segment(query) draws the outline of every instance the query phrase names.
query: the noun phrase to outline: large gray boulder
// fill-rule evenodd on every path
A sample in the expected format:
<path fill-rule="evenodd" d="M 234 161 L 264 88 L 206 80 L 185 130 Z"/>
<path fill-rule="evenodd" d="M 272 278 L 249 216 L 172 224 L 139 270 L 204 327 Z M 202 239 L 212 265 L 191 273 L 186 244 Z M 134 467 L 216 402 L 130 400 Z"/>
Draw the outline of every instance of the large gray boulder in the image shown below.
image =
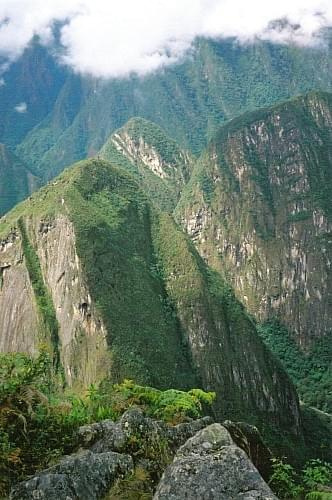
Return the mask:
<path fill-rule="evenodd" d="M 78 455 L 74 455 L 63 459 L 59 464 L 41 472 L 29 480 L 20 483 L 13 488 L 10 495 L 10 500 L 96 500 L 101 498 L 111 487 L 119 477 L 123 477 L 130 473 L 133 469 L 133 461 L 131 456 L 112 452 L 96 454 L 87 451 Z"/>
<path fill-rule="evenodd" d="M 213 424 L 198 432 L 195 436 L 189 439 L 178 451 L 173 462 L 165 471 L 155 493 L 154 500 L 180 500 L 184 499 L 197 500 L 276 500 L 277 498 L 272 492 L 248 457 L 245 452 L 235 445 L 227 429 L 219 424 Z"/>

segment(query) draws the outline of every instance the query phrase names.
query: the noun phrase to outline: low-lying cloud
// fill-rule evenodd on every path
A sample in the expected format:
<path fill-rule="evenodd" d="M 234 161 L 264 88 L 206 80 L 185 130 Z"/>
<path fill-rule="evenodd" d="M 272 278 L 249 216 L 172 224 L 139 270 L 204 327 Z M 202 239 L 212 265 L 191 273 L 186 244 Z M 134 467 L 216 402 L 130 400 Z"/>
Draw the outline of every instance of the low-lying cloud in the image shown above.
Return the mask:
<path fill-rule="evenodd" d="M 61 60 L 78 72 L 86 73 L 99 77 L 123 77 L 133 72 L 142 75 L 178 61 L 190 51 L 194 39 L 198 36 L 217 38 L 235 37 L 242 42 L 250 42 L 256 38 L 267 39 L 281 43 L 292 43 L 307 45 L 316 43 L 321 29 L 332 25 L 332 0 L 119 0 L 36 0 L 2 0 L 0 8 L 0 55 L 8 61 L 17 59 L 35 36 L 39 37 L 42 44 L 54 46 L 54 22 L 60 22 Z"/>
<path fill-rule="evenodd" d="M 27 111 L 27 104 L 24 102 L 22 102 L 20 103 L 14 107 L 15 111 L 19 113 L 26 113 Z"/>

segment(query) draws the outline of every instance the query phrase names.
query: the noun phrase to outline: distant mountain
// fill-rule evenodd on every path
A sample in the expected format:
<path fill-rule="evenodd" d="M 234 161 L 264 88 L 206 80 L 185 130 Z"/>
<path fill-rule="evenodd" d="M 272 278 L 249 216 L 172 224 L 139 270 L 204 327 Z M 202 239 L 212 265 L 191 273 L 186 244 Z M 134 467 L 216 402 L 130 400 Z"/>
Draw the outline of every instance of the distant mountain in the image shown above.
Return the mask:
<path fill-rule="evenodd" d="M 49 113 L 54 111 L 54 106 L 57 98 L 68 77 L 68 71 L 59 65 L 46 48 L 42 47 L 37 43 L 33 43 L 19 60 L 11 65 L 6 72 L 1 74 L 0 99 L 1 118 L 0 123 L 0 141 L 13 148 L 24 139 L 27 133 L 42 121 Z"/>
<path fill-rule="evenodd" d="M 45 50 L 36 46 L 28 50 L 22 57 L 4 76 L 7 85 L 0 87 L 0 105 L 3 110 L 0 139 L 7 144 L 16 145 L 18 155 L 46 179 L 58 174 L 65 166 L 77 160 L 96 154 L 111 134 L 134 116 L 140 116 L 159 125 L 185 149 L 197 153 L 201 151 L 222 123 L 247 111 L 270 105 L 278 101 L 313 89 L 332 90 L 331 47 L 305 48 L 260 42 L 244 45 L 231 40 L 224 40 L 217 42 L 202 39 L 197 41 L 193 56 L 178 64 L 143 78 L 132 77 L 127 79 L 104 80 L 76 76 L 64 67 L 58 66 Z M 28 110 L 24 113 L 19 113 L 13 108 L 20 102 L 25 102 Z"/>
<path fill-rule="evenodd" d="M 23 163 L 2 144 L 0 144 L 0 216 L 9 210 L 20 201 L 27 197 L 33 191 L 37 188 L 39 181 Z"/>
<path fill-rule="evenodd" d="M 172 139 L 157 125 L 141 118 L 132 118 L 125 126 L 113 133 L 100 151 L 100 156 L 116 165 L 120 165 L 125 168 L 136 177 L 142 188 L 158 207 L 169 212 L 174 210 L 184 187 L 189 180 L 195 160 L 192 154 L 180 148 L 176 142 Z"/>

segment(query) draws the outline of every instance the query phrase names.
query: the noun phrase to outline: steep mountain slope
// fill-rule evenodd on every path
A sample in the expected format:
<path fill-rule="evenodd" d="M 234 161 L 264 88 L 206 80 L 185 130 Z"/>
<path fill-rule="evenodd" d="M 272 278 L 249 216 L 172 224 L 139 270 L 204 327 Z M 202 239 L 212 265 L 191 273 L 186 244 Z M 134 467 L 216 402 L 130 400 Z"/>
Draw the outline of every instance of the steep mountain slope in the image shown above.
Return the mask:
<path fill-rule="evenodd" d="M 0 144 L 0 216 L 11 208 L 20 201 L 29 195 L 32 191 L 36 189 L 38 185 L 38 180 L 18 158 L 13 154 L 2 144 Z"/>
<path fill-rule="evenodd" d="M 157 125 L 141 118 L 132 118 L 125 126 L 113 133 L 100 151 L 100 156 L 111 162 L 122 166 L 135 176 L 145 192 L 160 208 L 169 212 L 173 211 L 178 201 L 184 185 L 188 182 L 195 160 L 190 153 L 181 149 L 176 142 L 172 139 Z"/>
<path fill-rule="evenodd" d="M 269 109 L 249 114 L 234 120 L 221 129 L 202 157 L 177 210 L 177 216 L 194 240 L 201 254 L 214 267 L 225 271 L 239 296 L 250 312 L 260 320 L 276 316 L 295 333 L 299 344 L 306 345 L 331 330 L 332 273 L 331 269 L 332 253 L 332 207 L 331 200 L 332 178 L 332 94 L 314 93 Z"/>
<path fill-rule="evenodd" d="M 58 65 L 56 61 L 46 49 L 34 41 L 21 58 L 4 73 L 1 66 L 0 101 L 1 116 L 0 127 L 0 141 L 12 148 L 22 141 L 28 132 L 37 125 L 53 110 L 57 98 L 68 77 L 68 70 Z"/>
<path fill-rule="evenodd" d="M 47 179 L 59 173 L 65 165 L 94 154 L 99 150 L 113 131 L 122 126 L 133 116 L 141 116 L 158 124 L 183 147 L 196 153 L 202 149 L 223 121 L 243 113 L 313 89 L 331 90 L 331 49 L 328 44 L 313 49 L 290 46 L 280 46 L 262 42 L 246 45 L 230 40 L 215 42 L 208 40 L 198 40 L 192 57 L 161 72 L 141 78 L 133 77 L 123 80 L 101 80 L 84 77 L 75 77 L 68 71 L 61 93 L 57 90 L 56 99 L 49 113 L 37 126 L 28 133 L 17 149 L 18 155 L 35 168 Z M 4 134 L 12 133 L 9 124 Z M 56 75 L 58 70 L 51 68 L 51 73 Z M 21 84 L 18 80 L 15 85 L 20 88 Z M 65 119 L 59 120 L 63 114 Z"/>
<path fill-rule="evenodd" d="M 130 376 L 142 383 L 165 387 L 189 387 L 199 384 L 218 393 L 215 409 L 218 416 L 240 417 L 250 421 L 267 421 L 272 425 L 283 426 L 296 435 L 301 430 L 297 395 L 286 374 L 258 337 L 255 327 L 224 281 L 206 266 L 189 240 L 174 223 L 170 215 L 159 213 L 151 204 L 130 175 L 102 160 L 90 160 L 76 165 L 0 220 L 0 265 L 1 273 L 0 310 L 1 351 L 23 350 L 35 353 L 40 342 L 47 342 L 53 349 L 55 365 L 62 368 L 67 383 L 74 386 L 87 385 L 109 375 L 114 382 Z"/>

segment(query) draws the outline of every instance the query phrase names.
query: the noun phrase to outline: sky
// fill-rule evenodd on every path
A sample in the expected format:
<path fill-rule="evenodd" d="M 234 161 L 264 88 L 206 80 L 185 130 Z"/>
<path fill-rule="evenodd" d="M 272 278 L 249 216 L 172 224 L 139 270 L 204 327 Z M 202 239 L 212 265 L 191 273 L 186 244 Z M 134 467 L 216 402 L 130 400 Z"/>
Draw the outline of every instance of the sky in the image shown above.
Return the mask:
<path fill-rule="evenodd" d="M 56 21 L 61 22 L 60 38 L 62 49 L 58 56 L 61 62 L 72 67 L 75 71 L 105 78 L 124 77 L 132 73 L 143 75 L 178 61 L 190 54 L 195 38 L 199 36 L 217 39 L 225 37 L 236 37 L 240 43 L 250 43 L 257 38 L 270 40 L 280 43 L 295 43 L 299 45 L 311 45 L 320 43 L 319 32 L 325 27 L 332 26 L 332 0 L 142 0 L 0 0 L 0 57 L 10 63 L 19 57 L 35 35 L 40 37 L 41 43 L 54 48 L 54 25 Z M 272 22 L 281 19 L 288 21 L 282 24 Z"/>

